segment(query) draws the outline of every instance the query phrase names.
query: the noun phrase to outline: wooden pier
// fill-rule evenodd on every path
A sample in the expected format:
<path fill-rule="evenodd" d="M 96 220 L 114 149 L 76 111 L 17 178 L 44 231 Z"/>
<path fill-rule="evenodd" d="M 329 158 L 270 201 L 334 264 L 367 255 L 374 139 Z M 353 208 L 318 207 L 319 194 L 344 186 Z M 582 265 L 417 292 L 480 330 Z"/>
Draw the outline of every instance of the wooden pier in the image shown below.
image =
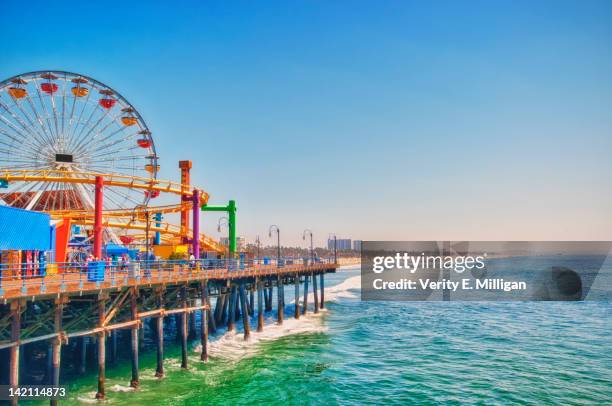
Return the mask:
<path fill-rule="evenodd" d="M 242 321 L 245 339 L 249 339 L 251 318 L 257 312 L 257 332 L 264 330 L 264 313 L 272 310 L 273 288 L 277 289 L 277 323 L 283 323 L 285 302 L 284 286 L 292 284 L 295 288 L 295 317 L 306 312 L 309 283 L 312 283 L 315 313 L 324 306 L 324 274 L 330 272 L 335 272 L 338 266 L 335 262 L 304 262 L 278 266 L 274 264 L 242 266 L 209 269 L 201 263 L 175 264 L 142 264 L 138 274 L 124 270 L 106 270 L 102 279 L 93 280 L 83 271 L 67 272 L 26 279 L 16 278 L 2 281 L 2 293 L 0 297 L 0 350 L 8 351 L 8 364 L 0 367 L 8 371 L 8 384 L 16 388 L 19 384 L 20 350 L 24 345 L 44 341 L 49 343 L 48 361 L 51 371 L 47 385 L 60 385 L 61 349 L 72 340 L 80 340 L 77 346 L 83 352 L 79 370 L 84 371 L 86 345 L 84 337 L 93 337 L 97 344 L 98 384 L 96 398 L 105 399 L 105 379 L 107 340 L 111 342 L 111 358 L 116 359 L 116 331 L 129 329 L 132 372 L 129 384 L 135 388 L 139 388 L 139 343 L 142 339 L 143 322 L 150 318 L 157 349 L 156 377 L 164 377 L 164 321 L 168 316 L 178 317 L 177 327 L 181 348 L 181 367 L 188 368 L 187 345 L 189 329 L 194 334 L 194 329 L 189 321 L 194 312 L 201 312 L 201 325 L 198 334 L 201 341 L 201 361 L 208 361 L 207 345 L 209 330 L 213 332 L 225 325 L 228 331 L 234 330 L 237 322 Z M 303 297 L 300 301 L 300 285 L 304 283 Z M 211 298 L 216 298 L 215 308 L 211 307 Z M 51 399 L 52 406 L 58 402 Z"/>

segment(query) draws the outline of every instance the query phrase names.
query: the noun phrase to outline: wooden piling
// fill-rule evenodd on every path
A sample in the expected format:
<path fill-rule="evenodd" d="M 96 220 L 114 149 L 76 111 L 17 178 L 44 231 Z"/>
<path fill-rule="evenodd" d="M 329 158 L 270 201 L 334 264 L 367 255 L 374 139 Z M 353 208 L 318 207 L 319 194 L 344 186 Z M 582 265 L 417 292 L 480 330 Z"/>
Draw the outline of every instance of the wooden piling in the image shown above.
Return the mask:
<path fill-rule="evenodd" d="M 268 278 L 268 282 L 269 286 L 265 288 L 267 293 L 265 309 L 266 311 L 270 311 L 272 310 L 273 290 L 272 282 L 271 278 Z"/>
<path fill-rule="evenodd" d="M 207 310 L 206 308 L 207 316 L 208 328 L 211 333 L 215 333 L 217 328 L 216 327 L 216 322 L 212 312 L 210 297 L 207 294 L 206 300 Z"/>
<path fill-rule="evenodd" d="M 226 293 L 224 296 L 223 304 L 222 308 L 221 317 L 221 324 L 223 325 L 227 325 L 229 321 L 229 316 L 228 312 L 231 295 L 232 294 Z"/>
<path fill-rule="evenodd" d="M 105 337 L 106 333 L 103 329 L 102 331 L 98 333 L 98 389 L 96 395 L 96 399 L 101 400 L 105 398 L 105 352 L 106 348 L 105 343 Z M 106 296 L 101 295 L 98 300 L 98 312 L 99 322 L 98 326 L 102 327 L 105 317 L 105 310 Z"/>
<path fill-rule="evenodd" d="M 302 314 L 306 314 L 307 313 L 308 299 L 308 292 L 309 286 L 308 288 L 309 282 L 309 274 L 305 274 L 304 277 L 304 292 L 303 309 Z"/>
<path fill-rule="evenodd" d="M 208 351 L 207 347 L 208 339 L 208 330 L 207 313 L 210 309 L 201 309 L 201 348 L 202 346 L 201 355 L 201 360 L 205 362 L 208 361 Z M 201 304 L 203 305 L 208 304 L 208 285 L 207 281 L 201 281 Z"/>
<path fill-rule="evenodd" d="M 227 330 L 232 332 L 235 328 L 235 317 L 236 293 L 236 286 L 233 285 L 231 286 L 229 304 L 228 309 L 228 313 Z"/>
<path fill-rule="evenodd" d="M 14 344 L 10 348 L 10 357 L 9 386 L 16 388 L 19 383 L 19 357 L 20 347 L 19 342 L 21 331 L 21 314 L 22 308 L 20 300 L 16 300 L 10 303 L 11 319 L 11 340 Z M 18 398 L 14 397 L 10 402 L 11 405 L 18 405 Z"/>
<path fill-rule="evenodd" d="M 240 302 L 242 314 L 244 333 L 244 339 L 247 340 L 250 336 L 250 322 L 247 307 L 247 300 L 245 288 L 243 283 L 241 283 L 239 289 Z"/>
<path fill-rule="evenodd" d="M 268 296 L 268 288 L 264 287 L 263 290 L 263 294 L 265 311 L 269 311 L 268 306 L 268 301 L 269 303 Z"/>
<path fill-rule="evenodd" d="M 277 320 L 278 324 L 282 324 L 283 323 L 284 313 L 284 305 L 282 289 L 282 285 L 283 285 L 281 276 L 279 275 L 277 278 L 277 305 L 278 309 L 277 314 Z"/>
<path fill-rule="evenodd" d="M 157 364 L 155 376 L 159 378 L 164 376 L 163 360 L 164 342 L 164 318 L 163 314 L 159 314 L 157 321 L 157 338 L 156 342 L 157 348 Z M 163 311 L 163 288 L 157 292 L 158 296 L 158 308 Z"/>
<path fill-rule="evenodd" d="M 181 347 L 182 353 L 181 364 L 181 368 L 187 369 L 187 335 L 188 337 L 187 328 L 187 318 L 188 314 L 186 310 L 187 306 L 187 289 L 183 286 L 181 289 L 181 293 L 182 305 L 184 310 L 181 314 Z"/>
<path fill-rule="evenodd" d="M 294 317 L 299 320 L 300 312 L 300 299 L 299 301 L 300 293 L 300 279 L 299 274 L 296 274 L 294 279 L 295 293 L 295 308 Z"/>
<path fill-rule="evenodd" d="M 54 332 L 58 334 L 52 341 L 52 378 L 51 385 L 58 387 L 60 378 L 60 369 L 61 351 L 62 337 L 58 336 L 62 330 L 62 322 L 64 301 L 62 297 L 55 300 L 54 323 Z M 57 399 L 51 399 L 49 403 L 53 406 L 55 406 L 59 403 Z"/>
<path fill-rule="evenodd" d="M 262 333 L 264 325 L 263 302 L 264 297 L 263 292 L 264 294 L 263 282 L 258 278 L 256 283 L 257 287 L 258 294 L 258 298 L 257 302 L 258 306 L 258 320 L 257 331 Z"/>
<path fill-rule="evenodd" d="M 240 319 L 241 315 L 240 306 L 240 294 L 238 286 L 236 289 L 236 294 L 234 314 L 234 321 L 236 322 Z"/>
<path fill-rule="evenodd" d="M 320 275 L 320 308 L 323 309 L 324 309 L 325 305 L 324 294 L 324 276 L 325 272 L 321 272 Z"/>
<path fill-rule="evenodd" d="M 139 388 L 139 368 L 138 364 L 139 358 L 139 328 L 138 324 L 133 324 L 131 331 L 131 363 L 132 375 L 130 385 L 133 388 Z M 137 298 L 138 294 L 137 288 L 131 288 L 130 299 L 131 320 L 134 321 L 138 320 Z"/>
<path fill-rule="evenodd" d="M 249 294 L 250 299 L 249 302 L 249 307 L 248 305 L 249 310 L 249 314 L 250 316 L 254 316 L 254 304 L 255 306 L 254 293 L 255 289 L 254 285 L 252 285 Z"/>
<path fill-rule="evenodd" d="M 214 312 L 214 320 L 217 324 L 221 322 L 221 318 L 222 302 L 224 298 L 224 294 L 221 293 L 221 288 L 219 288 L 219 294 L 216 299 L 215 309 Z"/>
<path fill-rule="evenodd" d="M 319 304 L 318 295 L 317 280 L 316 275 L 313 271 L 312 276 L 313 288 L 313 292 L 314 312 L 315 314 L 319 312 Z"/>
<path fill-rule="evenodd" d="M 145 331 L 144 327 L 145 326 L 140 323 L 139 324 L 138 333 L 139 337 L 139 341 L 138 341 L 140 348 L 143 348 L 144 344 L 144 335 Z"/>

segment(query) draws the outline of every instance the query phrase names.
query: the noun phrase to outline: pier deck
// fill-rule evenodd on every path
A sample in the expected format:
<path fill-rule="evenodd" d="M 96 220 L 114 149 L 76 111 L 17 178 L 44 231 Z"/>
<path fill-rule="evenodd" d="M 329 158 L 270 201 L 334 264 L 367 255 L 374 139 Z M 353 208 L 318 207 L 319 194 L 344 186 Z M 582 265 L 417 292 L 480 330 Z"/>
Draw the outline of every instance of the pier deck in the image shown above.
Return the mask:
<path fill-rule="evenodd" d="M 113 355 L 117 353 L 117 336 L 129 339 L 131 352 L 132 374 L 130 385 L 136 389 L 140 384 L 138 362 L 140 342 L 144 337 L 144 321 L 152 322 L 148 330 L 153 334 L 157 349 L 156 377 L 164 377 L 164 320 L 170 318 L 176 327 L 176 339 L 181 342 L 181 368 L 187 368 L 188 336 L 199 336 L 201 343 L 201 361 L 208 361 L 208 334 L 223 325 L 229 331 L 235 330 L 237 322 L 242 321 L 245 340 L 250 337 L 252 318 L 256 319 L 257 331 L 264 330 L 264 313 L 273 311 L 273 290 L 276 289 L 276 319 L 279 324 L 283 323 L 285 309 L 285 286 L 293 285 L 295 292 L 294 317 L 298 318 L 309 310 L 309 293 L 313 295 L 311 308 L 315 313 L 325 306 L 324 291 L 324 274 L 335 271 L 340 266 L 332 260 L 282 259 L 273 263 L 229 261 L 224 262 L 204 260 L 193 262 L 152 261 L 119 265 L 97 263 L 84 265 L 66 264 L 21 264 L 13 269 L 2 268 L 0 292 L 0 351 L 7 351 L 7 364 L 0 367 L 8 371 L 8 384 L 15 388 L 19 386 L 20 368 L 28 368 L 28 360 L 19 354 L 21 349 L 48 343 L 49 378 L 40 384 L 59 385 L 62 347 L 72 353 L 79 353 L 81 358 L 79 370 L 84 372 L 86 363 L 87 339 L 95 343 L 98 372 L 97 399 L 105 399 L 105 375 L 107 346 Z M 42 276 L 39 268 L 59 272 Z M 196 314 L 199 314 L 199 327 L 196 333 Z M 10 404 L 17 405 L 18 399 L 13 398 Z M 211 296 L 216 298 L 214 308 L 211 302 Z M 57 404 L 57 399 L 51 399 L 51 405 Z"/>
<path fill-rule="evenodd" d="M 130 287 L 149 286 L 164 284 L 176 284 L 206 280 L 217 281 L 266 276 L 299 274 L 311 272 L 334 271 L 340 266 L 332 262 L 311 263 L 303 263 L 279 266 L 273 264 L 229 267 L 209 269 L 203 264 L 198 263 L 195 267 L 187 264 L 158 265 L 152 262 L 149 268 L 143 266 L 139 271 L 139 276 L 132 276 L 128 270 L 107 270 L 103 281 L 88 281 L 87 270 L 76 267 L 69 267 L 64 271 L 53 275 L 3 278 L 0 288 L 0 301 L 6 303 L 12 299 L 39 300 L 43 297 L 55 296 L 59 294 L 73 295 L 98 291 L 115 290 Z"/>

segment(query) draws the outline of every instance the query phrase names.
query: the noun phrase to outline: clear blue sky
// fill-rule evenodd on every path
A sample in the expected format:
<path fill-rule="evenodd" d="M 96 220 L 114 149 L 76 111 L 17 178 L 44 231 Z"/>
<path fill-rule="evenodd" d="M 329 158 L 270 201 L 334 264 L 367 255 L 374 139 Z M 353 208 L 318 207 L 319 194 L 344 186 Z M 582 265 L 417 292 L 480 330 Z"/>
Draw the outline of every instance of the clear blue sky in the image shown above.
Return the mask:
<path fill-rule="evenodd" d="M 252 240 L 258 233 L 266 243 L 268 225 L 278 223 L 286 244 L 301 244 L 302 229 L 311 228 L 319 245 L 331 232 L 358 239 L 612 239 L 612 1 L 428 1 L 142 2 L 122 1 L 70 2 L 4 1 L 0 34 L 0 78 L 38 69 L 61 69 L 87 74 L 117 89 L 139 110 L 153 132 L 162 165 L 161 177 L 178 180 L 177 160 L 193 159 L 195 182 L 209 191 L 215 204 L 237 199 L 239 234 Z M 216 238 L 216 217 L 204 221 L 205 229 Z"/>

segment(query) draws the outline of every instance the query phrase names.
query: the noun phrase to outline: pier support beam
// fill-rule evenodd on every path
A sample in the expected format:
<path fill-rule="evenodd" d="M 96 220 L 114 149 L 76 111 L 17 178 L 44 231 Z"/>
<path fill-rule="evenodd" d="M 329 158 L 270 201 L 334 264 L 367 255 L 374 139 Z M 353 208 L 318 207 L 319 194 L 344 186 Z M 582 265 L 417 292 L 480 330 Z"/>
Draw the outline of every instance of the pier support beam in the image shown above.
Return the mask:
<path fill-rule="evenodd" d="M 250 316 L 254 316 L 254 308 L 255 302 L 254 297 L 255 287 L 256 286 L 252 285 L 249 294 L 250 299 L 249 302 L 249 307 L 248 305 L 249 310 L 249 314 Z"/>
<path fill-rule="evenodd" d="M 130 384 L 131 388 L 138 388 L 139 386 L 139 324 L 135 324 L 131 330 L 131 364 L 132 374 Z M 134 321 L 138 319 L 137 298 L 138 293 L 137 288 L 131 288 L 130 300 L 131 318 Z"/>
<path fill-rule="evenodd" d="M 221 319 L 221 312 L 223 307 L 223 303 L 225 296 L 226 295 L 221 293 L 221 288 L 219 288 L 219 295 L 217 296 L 214 314 L 214 317 L 215 323 L 220 325 L 222 320 Z"/>
<path fill-rule="evenodd" d="M 308 300 L 308 296 L 309 282 L 310 276 L 311 275 L 307 274 L 304 277 L 304 292 L 303 309 L 302 314 L 306 314 L 307 312 Z"/>
<path fill-rule="evenodd" d="M 201 360 L 205 362 L 208 361 L 208 351 L 207 347 L 208 339 L 208 328 L 207 315 L 209 311 L 209 307 L 208 309 L 201 309 L 201 348 L 202 346 L 201 355 Z M 208 304 L 208 283 L 206 280 L 201 282 L 201 304 L 203 305 Z"/>
<path fill-rule="evenodd" d="M 268 288 L 264 286 L 263 290 L 264 304 L 265 311 L 269 311 L 269 302 L 268 295 L 269 297 Z"/>
<path fill-rule="evenodd" d="M 284 304 L 282 288 L 283 288 L 282 278 L 279 274 L 277 277 L 277 305 L 278 309 L 277 316 L 277 320 L 278 324 L 282 324 L 283 323 L 284 313 Z"/>
<path fill-rule="evenodd" d="M 229 321 L 228 312 L 229 305 L 231 296 L 231 294 L 227 293 L 224 296 L 222 306 L 223 304 L 221 311 L 221 324 L 226 325 L 227 325 Z"/>
<path fill-rule="evenodd" d="M 181 368 L 187 369 L 187 334 L 188 336 L 187 327 L 187 320 L 188 314 L 186 310 L 187 306 L 187 291 L 186 287 L 181 287 L 181 293 L 182 305 L 184 310 L 181 314 L 181 347 L 182 353 L 181 364 Z"/>
<path fill-rule="evenodd" d="M 216 324 L 215 318 L 213 315 L 210 298 L 207 294 L 206 300 L 207 310 L 206 308 L 207 316 L 208 328 L 211 333 L 215 333 L 217 329 Z"/>
<path fill-rule="evenodd" d="M 158 379 L 164 376 L 163 360 L 164 342 L 164 316 L 160 313 L 157 320 L 157 338 L 156 342 L 157 348 L 157 365 L 155 375 Z M 163 288 L 157 292 L 158 296 L 158 307 L 161 311 L 163 308 Z"/>
<path fill-rule="evenodd" d="M 61 351 L 62 337 L 58 336 L 52 340 L 52 376 L 51 385 L 58 387 L 60 378 L 60 367 Z M 58 298 L 55 303 L 54 322 L 54 331 L 59 334 L 62 330 L 62 322 L 64 301 L 63 298 Z M 51 399 L 50 402 L 51 406 L 55 406 L 59 403 L 57 399 Z"/>
<path fill-rule="evenodd" d="M 300 299 L 299 301 L 300 295 L 300 279 L 299 274 L 296 273 L 295 276 L 294 280 L 295 290 L 295 308 L 294 317 L 299 320 L 300 312 Z"/>
<path fill-rule="evenodd" d="M 314 312 L 315 314 L 319 312 L 319 308 L 318 293 L 316 273 L 313 272 L 312 275 L 313 288 L 313 292 Z"/>
<path fill-rule="evenodd" d="M 247 306 L 247 298 L 245 288 L 243 283 L 241 283 L 239 289 L 240 302 L 243 322 L 244 332 L 244 339 L 247 340 L 250 336 L 250 323 L 248 311 Z"/>
<path fill-rule="evenodd" d="M 100 400 L 105 399 L 105 363 L 106 359 L 105 354 L 106 347 L 105 342 L 105 338 L 106 334 L 103 330 L 102 332 L 98 333 L 98 389 L 96 395 L 96 399 Z M 98 306 L 99 326 L 103 325 L 105 317 L 105 308 L 106 296 L 101 296 L 98 300 Z"/>
<path fill-rule="evenodd" d="M 227 331 L 233 331 L 235 328 L 235 319 L 236 297 L 237 297 L 236 290 L 236 286 L 232 284 L 229 302 L 228 314 Z"/>
<path fill-rule="evenodd" d="M 21 303 L 18 299 L 10 303 L 11 319 L 11 341 L 15 344 L 10 349 L 9 385 L 16 388 L 19 383 L 19 358 L 20 347 L 18 343 L 20 338 L 21 330 Z M 14 398 L 10 401 L 11 406 L 18 404 L 18 398 Z"/>
<path fill-rule="evenodd" d="M 271 311 L 272 309 L 273 288 L 272 284 L 272 280 L 269 278 L 268 279 L 269 286 L 268 287 L 264 287 L 266 296 L 265 311 Z"/>
<path fill-rule="evenodd" d="M 325 308 L 324 289 L 324 278 L 325 272 L 322 272 L 320 275 L 320 308 L 323 309 Z"/>
<path fill-rule="evenodd" d="M 258 307 L 258 320 L 257 331 L 262 333 L 264 324 L 263 303 L 263 298 L 264 300 L 263 293 L 264 293 L 263 282 L 258 278 L 256 282 L 257 289 L 258 295 L 257 303 Z"/>

